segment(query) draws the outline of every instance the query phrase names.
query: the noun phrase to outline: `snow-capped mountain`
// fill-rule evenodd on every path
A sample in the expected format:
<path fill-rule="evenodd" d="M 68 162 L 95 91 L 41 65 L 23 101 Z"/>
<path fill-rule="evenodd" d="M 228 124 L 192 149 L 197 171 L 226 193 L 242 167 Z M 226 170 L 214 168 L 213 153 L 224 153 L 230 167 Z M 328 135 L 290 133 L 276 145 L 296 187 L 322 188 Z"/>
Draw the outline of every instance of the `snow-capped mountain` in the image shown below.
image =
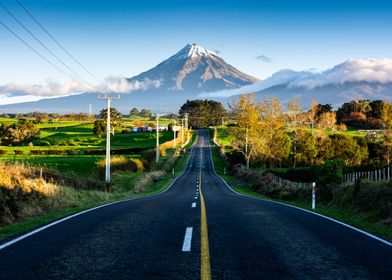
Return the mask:
<path fill-rule="evenodd" d="M 225 89 L 236 88 L 259 81 L 260 80 L 242 72 L 224 61 L 222 57 L 215 53 L 207 50 L 196 44 L 188 44 L 176 54 L 165 60 L 153 68 L 134 77 L 127 79 L 129 83 L 148 81 L 160 81 L 160 90 L 171 91 L 197 92 L 208 91 L 213 91 Z"/>
<path fill-rule="evenodd" d="M 160 113 L 177 112 L 179 107 L 188 99 L 206 98 L 218 100 L 225 104 L 229 103 L 238 98 L 240 94 L 255 93 L 259 100 L 265 97 L 277 96 L 284 104 L 294 97 L 302 103 L 304 108 L 308 107 L 311 100 L 315 97 L 319 103 L 330 103 L 336 107 L 345 102 L 355 99 L 373 99 L 392 100 L 392 59 L 385 58 L 381 59 L 350 59 L 331 68 L 320 72 L 284 70 L 278 71 L 265 80 L 261 81 L 240 71 L 228 64 L 217 54 L 207 50 L 195 44 L 188 44 L 178 52 L 149 70 L 131 78 L 114 78 L 106 80 L 107 92 L 121 92 L 121 97 L 120 101 L 113 100 L 113 106 L 125 113 L 133 107 L 148 108 Z M 97 94 L 92 92 L 64 97 L 0 106 L 0 112 L 30 112 L 34 111 L 57 112 L 87 112 L 90 103 L 95 113 L 105 106 L 104 102 L 97 99 Z"/>
<path fill-rule="evenodd" d="M 158 112 L 177 112 L 180 106 L 188 99 L 195 99 L 199 93 L 238 88 L 260 80 L 244 73 L 227 63 L 217 54 L 207 50 L 196 44 L 188 44 L 174 55 L 163 61 L 153 68 L 136 76 L 127 79 L 111 77 L 106 80 L 105 91 L 110 92 L 121 93 L 121 100 L 113 100 L 113 106 L 125 113 L 134 107 L 151 109 Z M 95 92 L 48 99 L 43 99 L 38 101 L 21 103 L 0 106 L 0 112 L 27 112 L 38 111 L 63 113 L 68 112 L 86 112 L 91 104 L 95 113 L 105 106 L 103 100 L 98 100 Z M 97 92 L 103 89 L 97 86 Z"/>

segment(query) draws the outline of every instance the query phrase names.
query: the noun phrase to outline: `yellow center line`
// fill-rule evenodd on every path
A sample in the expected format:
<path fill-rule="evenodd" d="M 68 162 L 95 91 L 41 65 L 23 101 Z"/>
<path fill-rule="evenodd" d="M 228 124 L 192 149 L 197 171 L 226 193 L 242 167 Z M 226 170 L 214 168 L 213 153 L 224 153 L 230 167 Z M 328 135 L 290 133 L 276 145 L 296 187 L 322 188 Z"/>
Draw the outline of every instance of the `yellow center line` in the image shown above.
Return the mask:
<path fill-rule="evenodd" d="M 207 224 L 207 220 L 206 209 L 201 187 L 201 168 L 200 166 L 199 173 L 199 191 L 200 195 L 201 215 L 201 276 L 201 280 L 210 280 L 211 278 L 210 256 L 209 251 L 208 229 Z"/>

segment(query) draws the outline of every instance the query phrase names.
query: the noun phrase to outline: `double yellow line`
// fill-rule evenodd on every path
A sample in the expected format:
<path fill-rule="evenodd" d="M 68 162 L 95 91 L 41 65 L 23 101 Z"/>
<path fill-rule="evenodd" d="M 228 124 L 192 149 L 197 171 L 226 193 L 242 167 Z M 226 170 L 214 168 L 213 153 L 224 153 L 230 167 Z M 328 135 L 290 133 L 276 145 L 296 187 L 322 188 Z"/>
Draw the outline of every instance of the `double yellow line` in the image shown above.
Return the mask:
<path fill-rule="evenodd" d="M 202 186 L 201 182 L 202 178 L 201 174 L 201 167 L 200 165 L 199 172 L 199 190 L 200 194 L 201 216 L 201 276 L 200 274 L 201 280 L 210 280 L 211 278 L 211 272 L 210 259 L 209 248 L 208 231 L 207 220 L 206 209 L 204 199 L 202 192 Z M 202 162 L 202 157 L 201 158 L 200 162 Z"/>

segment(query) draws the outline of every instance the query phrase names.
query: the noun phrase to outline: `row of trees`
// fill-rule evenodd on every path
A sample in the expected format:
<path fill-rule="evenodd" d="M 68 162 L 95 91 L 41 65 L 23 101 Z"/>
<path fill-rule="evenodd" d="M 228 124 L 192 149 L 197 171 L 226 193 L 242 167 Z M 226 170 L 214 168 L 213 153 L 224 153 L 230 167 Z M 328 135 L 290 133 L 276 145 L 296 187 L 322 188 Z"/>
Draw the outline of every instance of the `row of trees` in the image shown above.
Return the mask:
<path fill-rule="evenodd" d="M 279 166 L 283 163 L 288 166 L 307 166 L 322 163 L 327 160 L 338 158 L 342 159 L 347 165 L 355 165 L 363 163 L 382 161 L 388 163 L 392 155 L 392 104 L 384 102 L 379 115 L 382 125 L 386 128 L 383 132 L 382 141 L 368 140 L 364 137 L 353 137 L 343 134 L 335 134 L 327 135 L 324 130 L 314 130 L 313 127 L 323 123 L 328 123 L 334 127 L 336 120 L 336 116 L 329 105 L 315 104 L 305 113 L 298 110 L 293 114 L 293 103 L 284 112 L 278 98 L 266 99 L 256 104 L 255 97 L 251 95 L 243 95 L 232 107 L 232 116 L 237 120 L 237 124 L 232 130 L 232 145 L 233 149 L 243 155 L 248 169 L 251 162 L 264 164 L 270 167 Z"/>

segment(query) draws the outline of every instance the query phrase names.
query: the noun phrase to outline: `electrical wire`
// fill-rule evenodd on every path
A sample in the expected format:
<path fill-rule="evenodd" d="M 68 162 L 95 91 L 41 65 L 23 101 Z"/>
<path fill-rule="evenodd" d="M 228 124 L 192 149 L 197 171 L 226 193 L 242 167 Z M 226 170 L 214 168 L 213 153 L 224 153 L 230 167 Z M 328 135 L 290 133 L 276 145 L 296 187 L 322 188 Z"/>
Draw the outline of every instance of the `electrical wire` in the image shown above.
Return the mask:
<path fill-rule="evenodd" d="M 38 20 L 37 18 L 33 16 L 31 12 L 18 0 L 15 0 L 18 4 L 41 28 L 67 55 L 82 68 L 93 78 L 98 82 L 101 82 L 100 79 L 99 79 L 93 74 L 78 60 L 67 51 L 54 37 Z"/>
<path fill-rule="evenodd" d="M 23 29 L 27 32 L 46 50 L 64 66 L 69 70 L 76 76 L 71 79 L 74 80 L 79 80 L 85 84 L 92 88 L 95 88 L 90 83 L 86 81 L 77 73 L 70 67 L 64 62 L 55 54 L 39 39 L 16 17 L 13 13 L 0 2 L 0 7 L 4 9 Z M 73 75 L 67 75 L 69 77 Z"/>
<path fill-rule="evenodd" d="M 74 78 L 72 77 L 57 66 L 43 55 L 36 50 L 29 44 L 18 35 L 10 28 L 7 25 L 0 21 L 0 25 L 1 25 L 19 40 L 26 46 L 39 56 L 49 64 L 59 71 L 60 72 L 72 80 L 74 80 Z"/>

